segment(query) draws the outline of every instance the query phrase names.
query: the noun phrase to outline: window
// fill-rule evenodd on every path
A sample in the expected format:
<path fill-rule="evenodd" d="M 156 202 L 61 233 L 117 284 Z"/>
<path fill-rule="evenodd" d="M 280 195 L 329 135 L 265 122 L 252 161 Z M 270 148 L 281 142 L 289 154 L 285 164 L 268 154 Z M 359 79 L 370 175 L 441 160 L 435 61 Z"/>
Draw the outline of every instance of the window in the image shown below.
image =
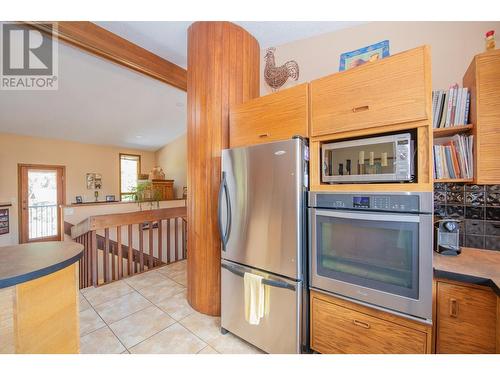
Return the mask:
<path fill-rule="evenodd" d="M 134 192 L 137 187 L 138 180 L 138 176 L 141 170 L 140 165 L 141 160 L 140 155 L 124 154 L 120 154 L 120 197 L 122 201 L 130 201 L 134 200 Z"/>

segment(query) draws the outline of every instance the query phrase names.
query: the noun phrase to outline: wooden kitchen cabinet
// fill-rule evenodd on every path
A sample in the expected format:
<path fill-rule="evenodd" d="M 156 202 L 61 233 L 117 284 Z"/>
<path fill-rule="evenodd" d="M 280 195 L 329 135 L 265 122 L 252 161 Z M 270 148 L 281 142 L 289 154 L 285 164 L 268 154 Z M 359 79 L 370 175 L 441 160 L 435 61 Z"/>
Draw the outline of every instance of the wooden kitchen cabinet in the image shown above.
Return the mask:
<path fill-rule="evenodd" d="M 328 354 L 340 353 L 347 354 L 407 354 L 430 353 L 432 349 L 431 340 L 433 331 L 431 326 L 397 316 L 311 290 L 311 348 L 318 352 Z"/>
<path fill-rule="evenodd" d="M 437 281 L 436 312 L 436 353 L 477 354 L 493 353 L 498 352 L 497 345 L 500 332 L 497 331 L 497 296 L 490 288 L 470 285 L 451 283 L 444 281 Z"/>
<path fill-rule="evenodd" d="M 229 135 L 230 147 L 239 147 L 282 140 L 290 139 L 295 135 L 299 135 L 303 137 L 308 137 L 308 84 L 306 83 L 275 93 L 247 101 L 231 108 L 230 113 L 230 133 Z"/>
<path fill-rule="evenodd" d="M 500 143 L 500 133 L 499 129 L 500 119 L 500 50 L 489 51 L 475 56 L 463 78 L 463 86 L 469 88 L 471 94 L 470 105 L 470 123 L 473 124 L 474 146 L 474 182 L 478 184 L 500 184 L 500 154 L 497 147 Z"/>
<path fill-rule="evenodd" d="M 432 93 L 431 80 L 430 47 L 422 46 L 378 61 L 369 63 L 310 82 L 311 108 L 311 137 L 360 130 L 388 125 L 427 120 L 431 121 L 431 97 Z"/>
<path fill-rule="evenodd" d="M 152 182 L 152 186 L 154 191 L 158 193 L 157 197 L 159 201 L 160 200 L 170 200 L 174 199 L 174 180 L 161 180 L 153 179 Z"/>

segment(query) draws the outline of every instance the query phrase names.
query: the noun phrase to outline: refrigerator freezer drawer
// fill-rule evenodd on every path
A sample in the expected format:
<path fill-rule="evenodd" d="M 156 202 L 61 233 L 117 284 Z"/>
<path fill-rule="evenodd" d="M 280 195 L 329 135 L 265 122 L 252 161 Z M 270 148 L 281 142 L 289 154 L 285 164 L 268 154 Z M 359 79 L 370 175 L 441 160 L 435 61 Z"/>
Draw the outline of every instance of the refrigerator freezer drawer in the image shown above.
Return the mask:
<path fill-rule="evenodd" d="M 232 333 L 254 345 L 264 351 L 272 354 L 287 353 L 292 354 L 301 352 L 301 326 L 302 282 L 295 282 L 236 264 L 231 262 L 223 261 L 221 273 L 222 295 L 221 326 Z M 251 325 L 245 320 L 244 285 L 243 276 L 246 271 L 263 276 L 266 296 L 265 315 L 260 321 L 259 325 Z"/>

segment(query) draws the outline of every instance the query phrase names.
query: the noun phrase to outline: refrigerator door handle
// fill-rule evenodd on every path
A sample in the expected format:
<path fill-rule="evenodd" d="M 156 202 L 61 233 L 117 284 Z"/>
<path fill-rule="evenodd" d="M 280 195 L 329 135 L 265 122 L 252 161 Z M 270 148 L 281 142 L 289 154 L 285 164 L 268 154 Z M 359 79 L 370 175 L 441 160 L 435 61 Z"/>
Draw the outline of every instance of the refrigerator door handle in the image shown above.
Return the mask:
<path fill-rule="evenodd" d="M 262 281 L 263 284 L 268 286 L 280 288 L 287 289 L 294 291 L 296 289 L 294 285 L 287 283 L 283 281 L 268 279 L 264 278 Z M 226 269 L 236 275 L 242 277 L 244 277 L 245 272 L 242 271 L 236 268 L 230 266 L 226 264 L 222 263 L 221 267 Z"/>
<path fill-rule="evenodd" d="M 218 224 L 222 245 L 222 250 L 226 252 L 226 247 L 231 227 L 231 206 L 229 197 L 229 193 L 227 185 L 226 176 L 226 172 L 222 171 L 222 179 L 221 184 L 219 189 L 218 204 Z M 227 212 L 226 228 L 223 228 L 222 221 L 222 200 L 224 194 L 225 196 Z"/>

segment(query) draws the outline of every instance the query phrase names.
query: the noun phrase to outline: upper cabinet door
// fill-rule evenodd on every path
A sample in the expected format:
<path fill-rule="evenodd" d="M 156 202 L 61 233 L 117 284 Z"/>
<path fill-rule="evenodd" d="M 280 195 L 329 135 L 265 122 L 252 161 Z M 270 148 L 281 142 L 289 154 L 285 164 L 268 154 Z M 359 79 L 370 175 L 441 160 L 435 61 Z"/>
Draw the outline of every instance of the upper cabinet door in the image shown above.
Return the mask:
<path fill-rule="evenodd" d="M 430 49 L 426 45 L 384 59 L 379 61 L 370 63 L 322 78 L 311 82 L 311 136 L 318 136 L 408 122 L 430 119 L 432 115 L 430 107 L 431 97 Z"/>
<path fill-rule="evenodd" d="M 230 148 L 289 139 L 296 135 L 308 137 L 308 84 L 306 83 L 275 93 L 257 98 L 235 106 L 230 109 Z"/>

